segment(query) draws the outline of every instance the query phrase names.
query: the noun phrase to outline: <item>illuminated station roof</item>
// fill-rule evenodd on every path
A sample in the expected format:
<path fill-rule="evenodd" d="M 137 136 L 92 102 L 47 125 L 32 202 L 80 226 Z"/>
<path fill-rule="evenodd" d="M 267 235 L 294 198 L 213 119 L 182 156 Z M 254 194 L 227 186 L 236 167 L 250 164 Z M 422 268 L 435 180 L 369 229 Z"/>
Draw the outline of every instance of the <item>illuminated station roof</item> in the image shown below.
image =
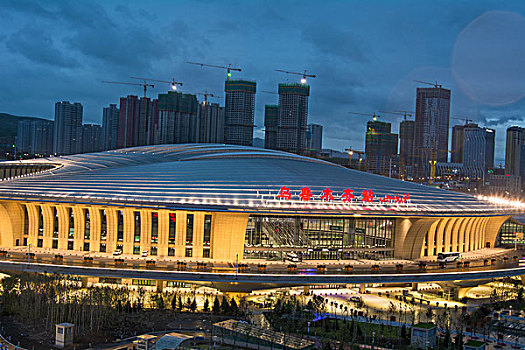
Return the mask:
<path fill-rule="evenodd" d="M 509 206 L 492 204 L 467 194 L 452 192 L 350 169 L 320 160 L 279 151 L 222 144 L 180 144 L 137 147 L 95 153 L 17 161 L 0 163 L 5 166 L 11 164 L 53 164 L 54 168 L 39 173 L 12 178 L 0 182 L 0 199 L 14 200 L 121 205 L 171 209 L 233 211 L 256 213 L 270 213 L 339 215 L 343 214 L 382 215 L 459 215 L 502 215 L 514 212 Z"/>

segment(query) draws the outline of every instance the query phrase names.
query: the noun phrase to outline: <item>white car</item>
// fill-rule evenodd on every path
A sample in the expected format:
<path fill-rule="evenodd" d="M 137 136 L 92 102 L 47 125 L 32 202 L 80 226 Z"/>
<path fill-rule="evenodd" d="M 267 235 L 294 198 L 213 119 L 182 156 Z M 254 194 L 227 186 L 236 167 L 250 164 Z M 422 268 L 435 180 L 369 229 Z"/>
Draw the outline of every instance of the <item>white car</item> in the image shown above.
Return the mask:
<path fill-rule="evenodd" d="M 113 252 L 113 256 L 118 256 L 122 254 L 122 250 L 118 249 L 117 249 Z"/>
<path fill-rule="evenodd" d="M 143 251 L 142 252 L 141 257 L 147 257 L 148 256 L 148 252 L 149 251 L 145 250 Z"/>

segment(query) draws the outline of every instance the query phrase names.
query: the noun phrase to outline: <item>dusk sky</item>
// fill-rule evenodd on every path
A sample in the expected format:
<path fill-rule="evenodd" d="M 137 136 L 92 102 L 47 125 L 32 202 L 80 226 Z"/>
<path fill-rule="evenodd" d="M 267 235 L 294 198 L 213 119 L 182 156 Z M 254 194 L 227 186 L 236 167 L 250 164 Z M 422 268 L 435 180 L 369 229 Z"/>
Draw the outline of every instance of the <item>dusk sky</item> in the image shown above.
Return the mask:
<path fill-rule="evenodd" d="M 184 85 L 182 91 L 192 93 L 206 91 L 223 96 L 225 71 L 188 65 L 186 61 L 242 67 L 242 72 L 232 72 L 233 77 L 257 81 L 255 122 L 258 127 L 254 136 L 263 138 L 264 104 L 277 104 L 277 96 L 259 91 L 277 91 L 277 83 L 297 81 L 299 77 L 278 73 L 273 70 L 308 71 L 318 76 L 310 81 L 309 122 L 324 125 L 324 147 L 341 150 L 347 147 L 364 150 L 364 135 L 367 118 L 349 115 L 349 111 L 371 113 L 386 110 L 415 110 L 415 87 L 425 87 L 412 80 L 436 81 L 452 91 L 451 117 L 472 119 L 481 125 L 496 129 L 496 167 L 504 160 L 505 129 L 512 125 L 525 125 L 525 2 L 519 1 L 168 1 L 0 1 L 0 111 L 13 114 L 53 118 L 55 102 L 66 100 L 84 104 L 84 123 L 101 123 L 103 107 L 128 94 L 142 95 L 142 87 L 102 84 L 102 80 L 131 81 L 130 76 L 182 81 Z M 157 84 L 147 94 L 154 97 L 170 88 L 167 84 Z M 385 116 L 397 133 L 400 119 Z M 451 127 L 464 121 L 451 118 Z"/>

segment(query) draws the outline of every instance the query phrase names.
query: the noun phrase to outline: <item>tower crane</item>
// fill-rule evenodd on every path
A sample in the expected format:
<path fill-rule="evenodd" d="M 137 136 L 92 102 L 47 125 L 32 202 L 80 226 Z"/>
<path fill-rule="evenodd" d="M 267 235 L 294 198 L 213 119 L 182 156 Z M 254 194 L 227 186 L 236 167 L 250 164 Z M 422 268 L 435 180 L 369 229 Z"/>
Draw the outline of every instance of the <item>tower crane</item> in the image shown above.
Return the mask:
<path fill-rule="evenodd" d="M 297 72 L 286 71 L 286 70 L 275 69 L 275 71 L 284 73 L 289 74 L 300 75 L 302 76 L 301 81 L 302 84 L 306 84 L 306 78 L 309 77 L 314 78 L 317 76 L 313 74 L 307 74 L 307 70 L 303 70 L 305 71 L 303 73 Z"/>
<path fill-rule="evenodd" d="M 223 96 L 219 96 L 212 94 L 214 93 L 209 93 L 206 91 L 204 92 L 197 92 L 196 95 L 199 95 L 204 96 L 204 104 L 207 104 L 207 99 L 209 95 L 209 97 L 218 98 L 224 98 Z"/>
<path fill-rule="evenodd" d="M 474 120 L 467 118 L 453 117 L 453 119 L 459 120 L 463 120 L 465 121 L 465 125 L 468 125 L 470 121 L 471 122 Z"/>
<path fill-rule="evenodd" d="M 427 82 L 418 80 L 414 80 L 412 81 L 420 83 L 434 86 L 436 88 L 442 88 L 442 85 L 437 82 L 438 81 L 434 82 Z"/>
<path fill-rule="evenodd" d="M 352 156 L 354 153 L 358 154 L 359 159 L 358 166 L 358 170 L 361 170 L 362 158 L 363 155 L 367 153 L 353 149 L 351 145 L 350 148 L 346 148 L 345 151 L 348 152 L 349 156 L 349 165 L 351 165 L 351 160 Z"/>
<path fill-rule="evenodd" d="M 365 116 L 371 116 L 373 120 L 374 121 L 378 120 L 376 119 L 381 117 L 380 115 L 375 113 L 371 114 L 364 113 L 352 112 L 348 112 L 349 114 Z"/>
<path fill-rule="evenodd" d="M 177 85 L 181 86 L 182 88 L 183 84 L 182 82 L 176 82 L 174 78 L 170 81 L 160 80 L 147 78 L 135 77 L 130 77 L 131 79 L 142 80 L 145 85 L 148 81 L 149 81 L 172 84 L 171 85 L 172 90 L 177 90 Z"/>
<path fill-rule="evenodd" d="M 108 81 L 102 81 L 102 83 L 115 84 L 133 85 L 138 86 L 143 86 L 144 92 L 144 98 L 148 97 L 147 96 L 147 88 L 149 87 L 154 88 L 154 85 L 152 84 L 148 84 L 147 82 L 141 83 L 122 82 Z"/>
<path fill-rule="evenodd" d="M 242 71 L 242 69 L 240 68 L 231 67 L 231 64 L 228 64 L 228 66 L 224 66 L 214 65 L 202 63 L 186 61 L 186 63 L 196 65 L 203 67 L 217 68 L 222 69 L 226 69 L 227 71 L 227 79 L 228 81 L 231 76 L 231 71 Z"/>
<path fill-rule="evenodd" d="M 412 112 L 406 111 L 379 111 L 379 113 L 383 113 L 395 115 L 401 116 L 405 116 L 404 117 L 405 122 L 407 119 L 407 117 L 411 117 L 413 116 Z"/>

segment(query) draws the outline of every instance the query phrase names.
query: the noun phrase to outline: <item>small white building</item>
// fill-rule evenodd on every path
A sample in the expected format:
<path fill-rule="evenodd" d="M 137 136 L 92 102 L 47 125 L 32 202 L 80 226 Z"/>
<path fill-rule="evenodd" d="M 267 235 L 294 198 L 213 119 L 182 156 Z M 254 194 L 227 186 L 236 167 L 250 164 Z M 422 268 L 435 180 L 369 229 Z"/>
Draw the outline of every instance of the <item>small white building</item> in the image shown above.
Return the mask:
<path fill-rule="evenodd" d="M 424 349 L 428 349 L 435 348 L 437 343 L 437 329 L 434 323 L 418 323 L 412 327 L 411 332 L 411 346 L 415 348 Z"/>
<path fill-rule="evenodd" d="M 74 332 L 74 324 L 68 323 L 59 323 L 61 324 L 56 324 L 56 335 L 55 346 L 59 348 L 63 348 L 72 344 L 73 344 Z"/>

